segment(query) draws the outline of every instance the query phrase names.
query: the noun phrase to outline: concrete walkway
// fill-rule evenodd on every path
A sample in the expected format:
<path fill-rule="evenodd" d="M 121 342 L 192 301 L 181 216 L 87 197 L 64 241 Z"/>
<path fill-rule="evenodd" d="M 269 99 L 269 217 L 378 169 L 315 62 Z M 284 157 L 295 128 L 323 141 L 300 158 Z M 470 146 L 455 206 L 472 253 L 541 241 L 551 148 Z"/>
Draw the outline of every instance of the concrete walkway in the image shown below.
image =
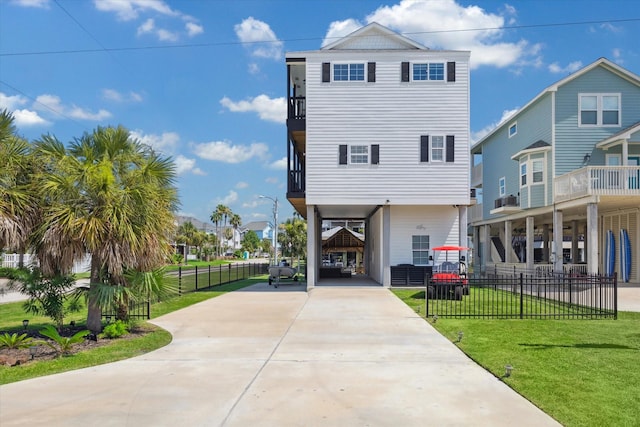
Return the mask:
<path fill-rule="evenodd" d="M 175 338 L 171 344 L 154 352 L 124 361 L 0 386 L 0 426 L 257 426 L 479 426 L 558 426 L 556 422 L 472 361 L 389 291 L 380 287 L 318 287 L 307 293 L 299 284 L 282 284 L 277 290 L 263 283 L 154 319 L 155 323 L 171 332 Z"/>

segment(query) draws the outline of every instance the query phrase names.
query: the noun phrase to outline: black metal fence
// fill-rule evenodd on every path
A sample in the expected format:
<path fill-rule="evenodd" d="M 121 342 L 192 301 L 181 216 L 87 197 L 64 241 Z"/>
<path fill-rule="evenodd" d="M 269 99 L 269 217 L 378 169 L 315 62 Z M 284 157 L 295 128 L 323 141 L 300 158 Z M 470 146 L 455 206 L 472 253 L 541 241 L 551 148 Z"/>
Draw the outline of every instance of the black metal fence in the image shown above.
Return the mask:
<path fill-rule="evenodd" d="M 425 288 L 426 317 L 471 318 L 547 318 L 551 319 L 600 318 L 617 318 L 617 276 L 609 277 L 594 275 L 586 275 L 578 276 L 566 274 L 549 275 L 541 277 L 520 275 L 490 275 L 483 277 L 473 277 L 454 283 L 430 283 Z"/>
<path fill-rule="evenodd" d="M 208 289 L 218 286 L 249 278 L 257 275 L 268 274 L 269 263 L 236 263 L 216 266 L 198 267 L 199 266 L 188 267 L 179 266 L 178 271 L 166 273 L 165 279 L 169 284 L 174 286 L 179 296 L 185 293 Z M 150 319 L 150 301 L 134 303 L 129 304 L 128 314 L 129 318 Z M 116 312 L 106 311 L 102 313 L 102 318 L 108 321 L 116 317 Z"/>

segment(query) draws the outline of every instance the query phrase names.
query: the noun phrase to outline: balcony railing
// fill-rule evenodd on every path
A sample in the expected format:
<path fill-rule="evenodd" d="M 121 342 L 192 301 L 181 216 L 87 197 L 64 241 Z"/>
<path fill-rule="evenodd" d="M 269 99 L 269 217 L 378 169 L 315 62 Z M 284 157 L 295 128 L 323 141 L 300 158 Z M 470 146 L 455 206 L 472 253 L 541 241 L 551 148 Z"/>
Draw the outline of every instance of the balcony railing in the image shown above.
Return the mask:
<path fill-rule="evenodd" d="M 517 197 L 512 195 L 508 196 L 506 196 L 495 200 L 495 208 L 508 207 L 512 207 L 519 206 Z"/>
<path fill-rule="evenodd" d="M 554 182 L 554 197 L 556 201 L 562 201 L 575 199 L 581 197 L 594 195 L 607 196 L 619 196 L 640 195 L 640 166 L 589 166 L 571 172 L 556 178 Z"/>
<path fill-rule="evenodd" d="M 306 119 L 306 97 L 289 97 L 288 102 L 288 119 Z"/>

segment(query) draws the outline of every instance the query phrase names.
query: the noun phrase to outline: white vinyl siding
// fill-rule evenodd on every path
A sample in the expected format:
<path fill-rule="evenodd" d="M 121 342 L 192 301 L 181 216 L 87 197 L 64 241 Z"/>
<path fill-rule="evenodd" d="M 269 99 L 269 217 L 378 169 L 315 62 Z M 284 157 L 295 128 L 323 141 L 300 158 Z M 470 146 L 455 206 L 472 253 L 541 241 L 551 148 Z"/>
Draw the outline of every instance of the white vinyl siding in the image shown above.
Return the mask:
<path fill-rule="evenodd" d="M 446 60 L 456 62 L 456 79 L 455 83 L 432 85 L 408 85 L 400 81 L 399 73 L 402 61 L 410 61 L 431 55 L 430 51 L 401 51 L 387 52 L 320 51 L 306 54 L 307 105 L 306 126 L 306 204 L 379 204 L 390 198 L 392 204 L 418 204 L 465 205 L 469 203 L 469 161 L 468 72 L 468 53 L 451 52 Z M 376 84 L 327 84 L 321 82 L 322 62 L 376 63 Z M 381 162 L 374 168 L 346 168 L 337 162 L 336 141 L 343 141 L 350 145 L 380 145 Z M 445 162 L 445 152 L 441 162 L 420 163 L 420 135 L 443 135 L 446 149 L 446 136 L 455 135 L 454 162 Z"/>

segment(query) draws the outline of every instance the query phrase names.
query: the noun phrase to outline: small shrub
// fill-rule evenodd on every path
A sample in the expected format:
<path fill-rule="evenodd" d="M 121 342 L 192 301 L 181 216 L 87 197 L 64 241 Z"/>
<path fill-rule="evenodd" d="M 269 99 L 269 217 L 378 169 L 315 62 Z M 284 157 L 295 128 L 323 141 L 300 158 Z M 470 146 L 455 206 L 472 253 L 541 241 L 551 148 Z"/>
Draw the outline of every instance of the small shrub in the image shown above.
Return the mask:
<path fill-rule="evenodd" d="M 104 327 L 103 331 L 100 335 L 101 338 L 105 338 L 112 339 L 119 338 L 125 335 L 129 332 L 127 323 L 120 320 L 116 320 L 118 321 L 113 322 Z"/>
<path fill-rule="evenodd" d="M 26 348 L 34 344 L 33 338 L 28 337 L 26 333 L 19 335 L 16 333 L 12 334 L 6 333 L 0 334 L 0 348 L 5 347 L 12 349 Z"/>
<path fill-rule="evenodd" d="M 71 337 L 62 337 L 52 325 L 48 325 L 40 331 L 40 334 L 54 341 L 53 342 L 45 341 L 44 343 L 56 351 L 58 355 L 68 354 L 74 344 L 82 342 L 85 338 L 86 335 L 90 334 L 90 330 L 83 330 L 78 332 Z"/>

